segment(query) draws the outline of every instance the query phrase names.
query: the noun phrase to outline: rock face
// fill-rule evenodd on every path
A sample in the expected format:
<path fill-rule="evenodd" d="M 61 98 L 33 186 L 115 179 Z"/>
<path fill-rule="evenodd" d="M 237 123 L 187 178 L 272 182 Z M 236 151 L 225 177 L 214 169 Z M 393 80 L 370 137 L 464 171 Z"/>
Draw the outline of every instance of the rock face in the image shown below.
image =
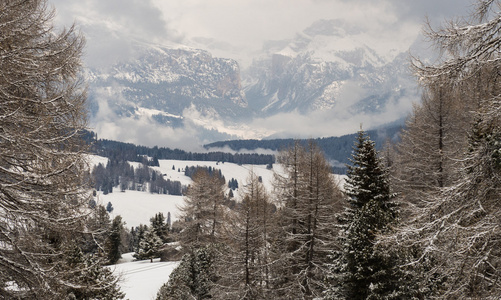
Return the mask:
<path fill-rule="evenodd" d="M 90 98 L 94 114 L 106 99 L 108 105 L 116 115 L 129 117 L 146 112 L 151 114 L 163 123 L 176 122 L 182 117 L 183 111 L 195 105 L 202 111 L 214 111 L 225 114 L 232 114 L 248 106 L 241 86 L 239 66 L 235 60 L 213 57 L 208 51 L 185 48 L 169 48 L 150 45 L 137 45 L 135 58 L 125 62 L 118 63 L 107 69 L 90 69 L 87 74 L 90 84 Z"/>
<path fill-rule="evenodd" d="M 245 92 L 250 107 L 269 116 L 278 112 L 288 112 L 296 110 L 303 113 L 319 110 L 339 109 L 350 109 L 352 113 L 359 112 L 376 112 L 384 106 L 386 101 L 401 94 L 402 90 L 413 85 L 408 75 L 407 53 L 386 59 L 355 37 L 359 29 L 349 27 L 345 29 L 337 20 L 323 20 L 315 23 L 300 34 L 293 40 L 270 44 L 267 50 L 270 54 L 254 63 L 245 73 Z M 346 93 L 350 89 L 359 90 L 356 95 Z M 339 102 L 344 103 L 340 108 Z"/>

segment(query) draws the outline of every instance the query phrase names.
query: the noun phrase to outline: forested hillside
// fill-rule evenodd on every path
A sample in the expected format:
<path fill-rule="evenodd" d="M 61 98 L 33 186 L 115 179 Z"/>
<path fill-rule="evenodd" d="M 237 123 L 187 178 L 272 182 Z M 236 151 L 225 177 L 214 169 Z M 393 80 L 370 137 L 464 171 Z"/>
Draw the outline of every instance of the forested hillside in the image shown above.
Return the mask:
<path fill-rule="evenodd" d="M 345 164 L 349 163 L 349 159 L 353 150 L 353 140 L 357 137 L 357 133 L 336 137 L 318 138 L 312 139 L 320 148 L 327 158 L 333 165 L 335 172 L 343 174 L 346 171 Z M 204 145 L 206 149 L 229 147 L 231 150 L 238 151 L 245 149 L 247 150 L 266 149 L 277 151 L 283 150 L 293 145 L 296 140 L 291 138 L 291 139 L 250 140 L 240 140 L 222 141 Z M 399 139 L 399 134 L 402 128 L 402 125 L 389 125 L 376 130 L 368 130 L 367 132 L 375 142 L 377 150 L 381 150 L 387 142 L 397 142 Z M 306 147 L 308 140 L 304 139 L 299 142 Z"/>
<path fill-rule="evenodd" d="M 295 143 L 296 139 L 251 140 L 237 140 L 216 142 L 203 146 L 210 152 L 204 153 L 197 153 L 163 147 L 149 147 L 109 140 L 97 139 L 93 131 L 86 134 L 88 142 L 92 145 L 92 153 L 115 160 L 139 162 L 152 166 L 158 166 L 158 159 L 192 160 L 203 161 L 211 161 L 230 162 L 240 164 L 265 164 L 270 165 L 275 162 L 275 156 L 270 154 L 246 153 L 240 153 L 234 154 L 221 151 L 210 151 L 215 148 L 215 149 L 227 147 L 236 152 L 244 149 L 249 150 L 269 149 L 277 152 L 287 148 Z M 319 147 L 331 164 L 335 173 L 342 174 L 346 172 L 345 164 L 349 163 L 349 159 L 353 149 L 353 144 L 356 134 L 352 134 L 339 137 L 317 138 L 313 140 Z M 381 150 L 386 143 L 398 141 L 402 126 L 398 125 L 390 125 L 377 130 L 369 130 L 368 133 L 375 142 L 377 150 Z M 303 147 L 307 145 L 309 140 L 299 140 Z M 151 158 L 145 160 L 145 156 Z"/>
<path fill-rule="evenodd" d="M 131 144 L 122 142 L 103 139 L 97 139 L 95 133 L 91 132 L 85 132 L 87 142 L 91 145 L 91 153 L 112 159 L 117 159 L 134 162 L 143 162 L 145 157 L 152 158 L 145 161 L 148 165 L 154 166 L 158 166 L 158 159 L 188 160 L 199 161 L 212 161 L 229 162 L 239 164 L 272 164 L 276 161 L 273 155 L 257 154 L 238 154 L 226 153 L 218 151 L 216 152 L 198 153 L 190 152 L 178 149 L 172 149 L 164 147 L 149 147 Z"/>

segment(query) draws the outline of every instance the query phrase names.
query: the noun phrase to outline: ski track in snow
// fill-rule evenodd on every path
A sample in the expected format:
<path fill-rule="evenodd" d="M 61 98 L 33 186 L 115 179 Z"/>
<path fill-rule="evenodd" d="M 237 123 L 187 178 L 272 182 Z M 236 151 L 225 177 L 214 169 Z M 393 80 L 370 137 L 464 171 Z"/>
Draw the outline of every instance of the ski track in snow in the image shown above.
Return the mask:
<path fill-rule="evenodd" d="M 148 260 L 138 261 L 134 261 L 133 253 L 127 253 L 122 255 L 122 258 L 119 263 L 110 267 L 114 274 L 120 277 L 120 286 L 125 295 L 124 299 L 135 300 L 151 300 L 155 299 L 157 292 L 164 283 L 167 282 L 171 272 L 178 266 L 179 262 L 160 262 L 159 259 L 154 259 L 152 263 Z"/>

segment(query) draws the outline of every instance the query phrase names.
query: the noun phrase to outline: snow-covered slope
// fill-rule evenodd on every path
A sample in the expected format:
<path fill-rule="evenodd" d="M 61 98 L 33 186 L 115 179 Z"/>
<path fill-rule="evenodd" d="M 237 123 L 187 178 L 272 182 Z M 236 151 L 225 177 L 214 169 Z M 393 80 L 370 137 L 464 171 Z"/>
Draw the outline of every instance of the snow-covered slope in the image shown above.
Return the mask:
<path fill-rule="evenodd" d="M 119 189 L 114 189 L 114 192 L 104 195 L 99 191 L 95 198 L 97 203 L 105 205 L 110 201 L 114 209 L 110 216 L 120 215 L 125 222 L 127 227 L 134 227 L 140 224 L 149 224 L 151 219 L 156 213 L 161 212 L 166 216 L 169 211 L 173 222 L 179 218 L 179 207 L 183 205 L 184 201 L 183 196 L 179 196 L 158 194 L 153 194 L 146 192 L 128 190 L 122 193 Z M 164 175 L 164 178 L 173 181 L 178 181 L 185 186 L 189 185 L 192 181 L 190 178 L 184 175 L 184 168 L 193 166 L 210 167 L 220 169 L 227 182 L 232 179 L 238 180 L 239 188 L 234 193 L 236 200 L 240 199 L 240 194 L 248 181 L 251 171 L 257 176 L 261 176 L 264 187 L 269 193 L 273 192 L 273 180 L 275 172 L 282 174 L 284 169 L 278 164 L 274 164 L 272 170 L 266 168 L 266 165 L 240 165 L 232 163 L 224 163 L 208 161 L 163 160 L 159 160 L 159 167 L 152 167 Z M 101 163 L 106 163 L 107 159 L 105 158 L 93 155 L 90 160 L 92 166 Z M 344 175 L 333 175 L 339 186 L 343 186 Z M 131 162 L 130 164 L 137 168 L 139 163 Z M 229 193 L 229 187 L 225 192 Z"/>
<path fill-rule="evenodd" d="M 111 218 L 119 214 L 125 222 L 127 227 L 134 227 L 140 224 L 149 224 L 151 219 L 156 213 L 161 212 L 166 216 L 169 211 L 173 222 L 177 220 L 179 215 L 179 207 L 183 205 L 184 201 L 182 196 L 167 195 L 128 190 L 122 193 L 119 189 L 114 189 L 114 192 L 105 195 L 98 191 L 96 198 L 96 202 L 103 205 L 111 202 L 114 209 L 111 214 Z M 233 178 L 237 180 L 240 188 L 244 186 L 248 179 L 250 172 L 254 172 L 257 176 L 261 176 L 266 189 L 271 192 L 272 188 L 273 170 L 268 170 L 265 165 L 239 165 L 232 163 L 224 163 L 201 161 L 165 160 L 159 160 L 160 167 L 152 167 L 165 175 L 164 178 L 173 181 L 180 181 L 182 185 L 188 186 L 192 181 L 190 178 L 184 175 L 184 168 L 194 166 L 204 166 L 220 169 L 227 182 Z M 106 162 L 106 158 L 101 158 L 98 156 L 92 156 L 92 161 L 94 164 Z M 274 165 L 275 170 L 280 171 L 280 166 Z M 238 200 L 239 194 L 238 190 L 234 192 Z M 137 163 L 131 163 L 132 165 L 137 167 Z"/>
<path fill-rule="evenodd" d="M 178 266 L 179 262 L 160 262 L 159 259 L 154 259 L 152 263 L 148 260 L 138 261 L 134 261 L 133 253 L 127 253 L 122 255 L 122 257 L 116 265 L 109 267 L 121 280 L 119 284 L 122 290 L 125 294 L 125 299 L 134 300 L 154 300 L 159 289 L 164 283 L 168 281 L 171 272 Z"/>
<path fill-rule="evenodd" d="M 264 186 L 268 191 L 272 191 L 273 170 L 266 169 L 266 165 L 240 165 L 232 163 L 210 162 L 212 161 L 191 161 L 169 160 L 159 160 L 160 167 L 154 167 L 163 173 L 161 174 L 166 174 L 168 179 L 181 181 L 182 184 L 189 184 L 192 180 L 177 171 L 179 167 L 182 171 L 187 166 L 202 166 L 215 168 L 220 170 L 227 181 L 233 178 L 239 182 L 239 186 L 243 186 L 248 180 L 250 172 L 262 177 Z M 280 166 L 275 164 L 273 168 L 281 170 Z"/>
<path fill-rule="evenodd" d="M 127 227 L 135 227 L 141 224 L 150 224 L 150 218 L 161 211 L 166 217 L 168 212 L 170 212 L 173 220 L 177 219 L 178 211 L 178 207 L 183 205 L 184 201 L 182 196 L 178 196 L 157 194 L 152 194 L 147 192 L 131 191 L 120 192 L 118 189 L 114 189 L 114 192 L 106 195 L 99 193 L 96 198 L 96 202 L 105 206 L 109 202 L 111 202 L 114 208 L 110 215 L 111 218 L 117 215 L 121 216 Z"/>

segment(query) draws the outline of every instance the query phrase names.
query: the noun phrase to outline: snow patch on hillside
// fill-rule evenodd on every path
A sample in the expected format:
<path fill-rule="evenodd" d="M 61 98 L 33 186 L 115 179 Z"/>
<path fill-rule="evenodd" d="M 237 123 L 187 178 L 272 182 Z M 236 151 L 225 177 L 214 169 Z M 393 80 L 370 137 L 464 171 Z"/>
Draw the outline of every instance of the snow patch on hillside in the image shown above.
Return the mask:
<path fill-rule="evenodd" d="M 172 180 L 177 180 L 186 185 L 191 183 L 191 179 L 185 176 L 183 172 L 177 172 L 178 169 L 184 170 L 186 166 L 190 167 L 191 166 L 210 167 L 220 169 L 227 182 L 233 178 L 236 179 L 241 187 L 247 182 L 251 171 L 257 175 L 262 177 L 265 188 L 270 192 L 272 189 L 273 171 L 266 169 L 266 165 L 241 165 L 225 162 L 227 163 L 208 161 L 193 161 L 171 160 L 159 160 L 160 167 L 153 167 L 158 170 L 163 174 L 167 174 L 164 178 Z M 171 169 L 174 165 L 174 170 Z M 275 164 L 274 167 L 278 167 Z"/>
<path fill-rule="evenodd" d="M 122 291 L 125 293 L 125 299 L 134 300 L 149 300 L 155 299 L 157 292 L 164 283 L 168 281 L 170 274 L 179 264 L 179 262 L 160 262 L 159 259 L 154 259 L 152 263 L 148 260 L 138 261 L 134 261 L 133 253 L 122 254 L 122 259 L 115 265 L 110 267 L 114 274 L 121 278 L 120 286 Z"/>
<path fill-rule="evenodd" d="M 142 107 L 137 107 L 136 110 L 136 114 L 140 116 L 146 116 L 151 118 L 152 117 L 157 115 L 174 118 L 181 119 L 183 119 L 183 116 L 176 115 L 174 114 L 170 114 L 170 113 L 155 109 L 151 109 Z"/>
<path fill-rule="evenodd" d="M 179 218 L 179 208 L 184 204 L 184 200 L 183 196 L 168 195 L 160 194 L 152 194 L 148 192 L 136 191 L 129 190 L 122 192 L 118 188 L 114 188 L 112 193 L 105 195 L 98 191 L 95 199 L 97 203 L 106 206 L 109 201 L 114 208 L 110 215 L 111 219 L 120 214 L 127 227 L 135 227 L 141 224 L 150 224 L 150 218 L 161 211 L 166 217 L 169 211 L 173 222 Z M 182 185 L 187 186 L 192 183 L 191 179 L 184 175 L 185 168 L 193 166 L 208 167 L 220 169 L 227 182 L 233 178 L 237 180 L 240 188 L 244 187 L 249 177 L 251 171 L 262 178 L 264 185 L 268 192 L 272 192 L 273 170 L 266 169 L 266 165 L 239 165 L 232 163 L 228 163 L 204 161 L 164 160 L 159 160 L 159 167 L 151 167 L 158 171 L 167 179 L 174 181 L 179 181 Z M 100 163 L 106 164 L 107 158 L 92 155 L 90 159 L 93 165 Z M 134 168 L 138 168 L 142 164 L 135 162 L 129 162 Z M 234 192 L 236 198 L 239 199 L 240 194 L 238 190 Z M 281 167 L 275 164 L 274 167 L 280 173 Z M 229 190 L 227 187 L 227 194 Z"/>
<path fill-rule="evenodd" d="M 96 203 L 106 206 L 108 202 L 111 202 L 114 209 L 110 214 L 111 219 L 120 214 L 127 227 L 135 227 L 141 224 L 150 225 L 150 218 L 154 216 L 157 213 L 162 212 L 166 217 L 169 211 L 171 214 L 172 221 L 177 220 L 179 213 L 179 208 L 177 207 L 184 205 L 184 200 L 182 196 L 167 195 L 159 194 L 152 194 L 147 192 L 135 191 L 129 191 L 122 192 L 118 189 L 114 188 L 114 192 L 104 195 L 102 193 L 98 193 L 96 197 Z"/>
<path fill-rule="evenodd" d="M 99 164 L 106 166 L 108 162 L 108 158 L 96 155 L 92 155 L 91 154 L 87 155 L 87 162 L 91 172 L 93 167 L 98 165 Z"/>

